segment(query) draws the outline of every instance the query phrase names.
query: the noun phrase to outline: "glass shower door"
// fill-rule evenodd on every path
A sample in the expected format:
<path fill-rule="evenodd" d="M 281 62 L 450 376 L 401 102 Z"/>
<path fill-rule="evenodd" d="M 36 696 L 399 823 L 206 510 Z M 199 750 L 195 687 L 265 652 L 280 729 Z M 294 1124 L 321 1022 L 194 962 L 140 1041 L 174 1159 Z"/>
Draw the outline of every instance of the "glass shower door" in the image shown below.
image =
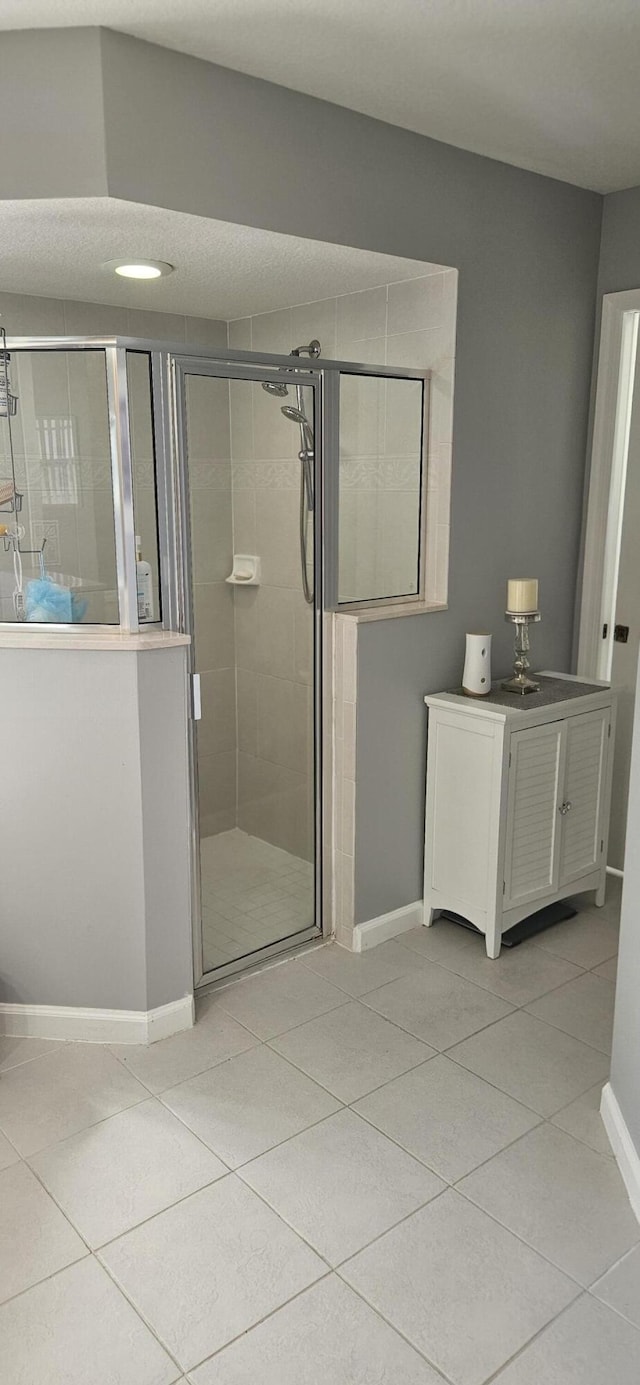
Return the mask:
<path fill-rule="evenodd" d="M 202 971 L 209 979 L 240 969 L 262 956 L 316 935 L 318 858 L 316 684 L 316 615 L 314 553 L 316 469 L 314 387 L 295 383 L 291 372 L 234 377 L 209 364 L 181 371 L 181 432 L 187 565 L 185 599 L 193 642 L 193 667 L 201 716 L 194 722 L 192 747 L 196 870 L 197 935 L 202 951 Z"/>

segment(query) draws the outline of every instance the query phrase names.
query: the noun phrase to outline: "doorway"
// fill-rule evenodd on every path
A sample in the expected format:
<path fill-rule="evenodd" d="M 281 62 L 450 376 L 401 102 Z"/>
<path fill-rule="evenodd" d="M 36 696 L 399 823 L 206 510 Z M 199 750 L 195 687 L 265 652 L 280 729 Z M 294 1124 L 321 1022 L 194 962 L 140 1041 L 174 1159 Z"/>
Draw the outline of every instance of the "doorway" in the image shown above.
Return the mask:
<path fill-rule="evenodd" d="M 640 624 L 638 594 L 640 587 L 640 554 L 637 537 L 640 523 L 640 354 L 638 344 L 640 317 L 640 291 L 607 295 L 604 301 L 588 505 L 578 663 L 578 673 L 612 683 L 618 692 L 618 707 L 609 839 L 608 867 L 616 873 L 623 872 L 637 666 L 640 646 Z"/>
<path fill-rule="evenodd" d="M 191 730 L 194 844 L 194 904 L 197 969 L 206 981 L 219 979 L 321 934 L 322 856 L 321 632 L 322 554 L 316 539 L 316 520 L 322 505 L 322 477 L 319 462 L 319 377 L 309 370 L 191 360 L 176 362 L 177 435 L 183 535 L 185 620 L 191 639 L 194 715 Z"/>

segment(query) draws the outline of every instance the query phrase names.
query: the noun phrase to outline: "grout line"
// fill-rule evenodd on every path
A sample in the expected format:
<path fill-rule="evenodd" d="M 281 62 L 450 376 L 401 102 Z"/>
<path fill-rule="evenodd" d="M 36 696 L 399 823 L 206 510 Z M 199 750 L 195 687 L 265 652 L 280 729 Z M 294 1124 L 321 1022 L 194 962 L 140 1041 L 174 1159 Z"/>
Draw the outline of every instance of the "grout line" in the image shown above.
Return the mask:
<path fill-rule="evenodd" d="M 229 1347 L 248 1336 L 254 1329 L 259 1327 L 298 1299 L 314 1289 L 319 1284 L 331 1278 L 333 1271 L 330 1270 L 327 1274 L 322 1275 L 299 1290 L 289 1298 L 256 1321 L 218 1348 L 210 1355 L 204 1358 L 195 1365 L 190 1367 L 185 1374 L 189 1379 L 189 1373 L 198 1369 L 204 1364 L 213 1360 Z"/>
<path fill-rule="evenodd" d="M 443 1367 L 436 1363 L 435 1358 L 427 1356 L 425 1352 L 390 1318 L 385 1315 L 380 1308 L 367 1297 L 362 1289 L 354 1285 L 342 1272 L 350 1261 L 345 1261 L 334 1272 L 343 1283 L 362 1300 L 370 1310 L 412 1349 L 418 1356 L 429 1364 L 448 1385 L 461 1385 L 445 1373 Z M 357 1258 L 357 1253 L 352 1259 Z"/>
<path fill-rule="evenodd" d="M 566 1269 L 550 1258 L 548 1254 L 533 1245 L 520 1233 L 500 1219 L 495 1212 L 490 1212 L 481 1204 L 477 1202 L 459 1186 L 451 1188 L 468 1203 L 487 1216 L 496 1224 L 527 1248 L 538 1257 L 576 1286 L 580 1292 L 586 1292 L 589 1286 L 577 1278 L 573 1272 Z"/>
<path fill-rule="evenodd" d="M 180 1381 L 185 1372 L 174 1354 L 155 1328 L 112 1272 L 109 1266 L 105 1264 L 98 1254 L 94 1252 L 94 1258 L 101 1267 L 115 1287 L 172 1362 L 175 1364 L 180 1373 L 175 1380 Z M 171 1385 L 176 1385 L 175 1381 Z"/>
<path fill-rule="evenodd" d="M 502 1372 L 509 1366 L 515 1362 L 541 1337 L 561 1318 L 571 1310 L 585 1295 L 581 1293 L 562 1308 L 546 1323 L 539 1329 L 488 1378 L 482 1385 L 492 1385 L 492 1382 L 498 1381 Z"/>

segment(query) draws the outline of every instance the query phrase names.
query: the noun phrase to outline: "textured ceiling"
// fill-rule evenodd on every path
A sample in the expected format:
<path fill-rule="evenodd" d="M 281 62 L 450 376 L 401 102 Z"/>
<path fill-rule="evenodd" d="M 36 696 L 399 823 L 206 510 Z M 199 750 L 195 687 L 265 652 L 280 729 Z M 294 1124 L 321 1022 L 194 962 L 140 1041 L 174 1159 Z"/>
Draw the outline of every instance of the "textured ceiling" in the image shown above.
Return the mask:
<path fill-rule="evenodd" d="M 514 164 L 604 192 L 640 183 L 640 101 L 638 97 L 638 55 L 640 51 L 640 0 L 187 0 L 0 0 L 0 28 L 61 27 L 72 25 L 103 25 L 308 93 L 439 139 Z"/>
<path fill-rule="evenodd" d="M 0 287 L 1 291 L 84 300 L 213 318 L 231 319 L 426 274 L 432 266 L 418 262 L 116 200 L 102 198 L 0 202 Z M 102 266 L 106 260 L 143 258 L 169 260 L 177 271 L 166 278 L 147 283 L 124 280 Z"/>

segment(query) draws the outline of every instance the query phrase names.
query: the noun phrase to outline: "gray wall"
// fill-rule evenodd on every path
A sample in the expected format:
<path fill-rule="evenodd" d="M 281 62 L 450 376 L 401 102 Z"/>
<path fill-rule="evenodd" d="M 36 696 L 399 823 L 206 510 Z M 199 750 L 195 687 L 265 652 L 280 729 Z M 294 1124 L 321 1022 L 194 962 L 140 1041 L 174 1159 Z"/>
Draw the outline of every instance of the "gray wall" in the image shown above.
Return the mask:
<path fill-rule="evenodd" d="M 619 959 L 611 1075 L 611 1085 L 636 1148 L 640 1152 L 640 933 L 640 688 L 636 694 L 625 860 L 625 874 L 622 903 Z M 604 207 L 599 283 L 599 294 L 640 288 L 640 187 L 606 196 Z"/>
<path fill-rule="evenodd" d="M 590 193 L 455 149 L 329 104 L 112 33 L 102 34 L 110 193 L 291 233 L 452 265 L 460 269 L 455 410 L 450 609 L 447 614 L 369 624 L 360 628 L 356 893 L 356 919 L 367 919 L 420 897 L 425 718 L 422 694 L 456 681 L 462 664 L 465 629 L 486 626 L 496 632 L 496 670 L 508 665 L 511 636 L 502 619 L 505 577 L 525 571 L 540 575 L 543 622 L 535 634 L 536 663 L 565 670 L 570 666 L 602 198 Z"/>
<path fill-rule="evenodd" d="M 359 775 L 366 792 L 359 792 L 356 849 L 356 914 L 361 921 L 420 896 L 424 737 L 423 692 L 457 681 L 462 660 L 464 630 L 479 623 L 496 631 L 496 669 L 507 667 L 510 636 L 502 620 L 504 579 L 525 571 L 540 575 L 543 622 L 535 635 L 537 665 L 570 666 L 602 198 L 594 194 L 474 155 L 301 94 L 108 31 L 100 31 L 108 192 L 113 196 L 452 266 L 460 270 L 455 417 L 450 612 L 361 627 Z M 35 67 L 46 71 L 50 33 L 4 34 L 2 47 L 29 43 Z M 68 185 L 68 153 L 63 140 L 55 155 Z M 54 89 L 50 100 L 66 112 L 70 98 Z"/>
<path fill-rule="evenodd" d="M 604 200 L 601 249 L 598 284 L 599 294 L 621 291 L 640 287 L 640 186 L 608 195 Z"/>
<path fill-rule="evenodd" d="M 3 134 L 0 162 L 2 199 L 13 199 L 107 195 L 107 182 L 99 30 L 87 28 L 2 33 L 0 44 L 0 124 Z"/>
<path fill-rule="evenodd" d="M 0 881 L 0 1002 L 148 1010 L 192 991 L 186 755 L 186 669 L 184 648 L 149 652 L 15 649 L 0 649 L 0 724 L 5 729 L 0 750 L 2 871 Z"/>

